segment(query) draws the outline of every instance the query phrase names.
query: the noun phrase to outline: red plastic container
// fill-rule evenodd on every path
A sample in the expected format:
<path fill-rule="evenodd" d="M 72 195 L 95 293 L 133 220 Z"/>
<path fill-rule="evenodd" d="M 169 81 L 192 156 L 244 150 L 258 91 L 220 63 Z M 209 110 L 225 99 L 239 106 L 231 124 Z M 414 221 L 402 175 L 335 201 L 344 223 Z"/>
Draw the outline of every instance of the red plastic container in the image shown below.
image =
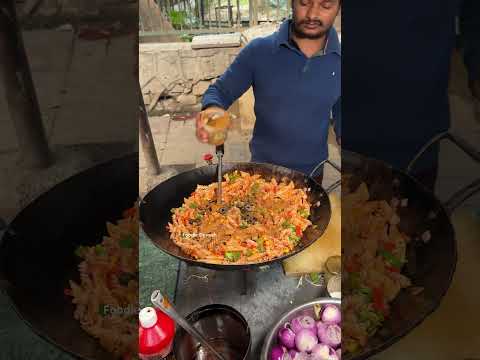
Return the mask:
<path fill-rule="evenodd" d="M 143 360 L 152 360 L 163 359 L 171 353 L 175 334 L 175 324 L 172 319 L 159 310 L 152 307 L 146 307 L 139 312 L 139 357 Z"/>

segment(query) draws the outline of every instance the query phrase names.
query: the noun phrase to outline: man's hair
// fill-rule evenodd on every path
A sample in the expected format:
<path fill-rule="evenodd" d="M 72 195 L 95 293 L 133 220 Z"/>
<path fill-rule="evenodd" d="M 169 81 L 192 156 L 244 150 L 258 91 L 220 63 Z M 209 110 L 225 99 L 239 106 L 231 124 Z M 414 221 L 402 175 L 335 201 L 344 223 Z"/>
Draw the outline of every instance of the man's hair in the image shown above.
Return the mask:
<path fill-rule="evenodd" d="M 293 9 L 294 3 L 296 1 L 298 0 L 291 0 L 291 5 Z M 339 6 L 341 6 L 342 2 L 342 0 L 338 0 Z"/>

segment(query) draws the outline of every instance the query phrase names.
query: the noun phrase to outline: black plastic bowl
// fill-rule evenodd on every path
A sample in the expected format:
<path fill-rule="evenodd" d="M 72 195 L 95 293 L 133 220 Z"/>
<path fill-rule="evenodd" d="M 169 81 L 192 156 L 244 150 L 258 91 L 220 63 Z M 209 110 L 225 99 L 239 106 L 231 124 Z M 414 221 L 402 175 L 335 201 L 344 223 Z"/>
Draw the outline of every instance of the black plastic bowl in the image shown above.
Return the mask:
<path fill-rule="evenodd" d="M 189 323 L 203 334 L 218 351 L 228 360 L 244 360 L 248 359 L 251 347 L 251 336 L 250 329 L 246 320 L 238 311 L 231 307 L 224 305 L 213 304 L 202 307 L 196 310 L 185 318 Z M 174 352 L 176 360 L 207 360 L 214 359 L 213 355 L 208 355 L 205 350 L 196 339 L 193 338 L 181 328 L 177 332 L 174 343 Z"/>

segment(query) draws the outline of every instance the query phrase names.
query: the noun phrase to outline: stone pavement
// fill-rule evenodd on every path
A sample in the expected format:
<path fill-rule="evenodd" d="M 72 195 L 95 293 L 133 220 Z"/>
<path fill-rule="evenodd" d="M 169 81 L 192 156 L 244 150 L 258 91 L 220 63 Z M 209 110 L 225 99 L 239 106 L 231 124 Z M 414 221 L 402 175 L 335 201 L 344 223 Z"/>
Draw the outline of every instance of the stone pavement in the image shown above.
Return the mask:
<path fill-rule="evenodd" d="M 54 30 L 36 30 L 23 32 L 27 53 L 49 143 L 59 161 L 51 170 L 43 172 L 44 176 L 40 179 L 36 174 L 19 168 L 19 152 L 14 125 L 9 115 L 4 88 L 0 80 L 0 163 L 0 217 L 9 219 L 29 201 L 59 181 L 98 162 L 118 155 L 127 151 L 132 151 L 138 138 L 137 107 L 136 85 L 138 80 L 134 72 L 134 34 L 93 41 L 82 40 L 71 30 L 64 31 Z M 101 150 L 99 144 L 110 144 L 109 149 Z M 23 196 L 17 191 L 19 186 L 23 188 Z M 55 43 L 55 50 L 45 51 L 52 48 Z M 132 86 L 124 86 L 131 81 Z"/>

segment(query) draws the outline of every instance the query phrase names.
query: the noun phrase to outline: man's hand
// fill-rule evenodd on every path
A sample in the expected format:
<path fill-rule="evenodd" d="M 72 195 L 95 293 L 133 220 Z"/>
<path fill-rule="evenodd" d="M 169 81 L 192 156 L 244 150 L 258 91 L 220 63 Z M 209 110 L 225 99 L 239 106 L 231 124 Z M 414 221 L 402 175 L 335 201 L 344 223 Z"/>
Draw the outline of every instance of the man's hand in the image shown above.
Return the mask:
<path fill-rule="evenodd" d="M 225 110 L 220 107 L 216 106 L 211 106 L 201 112 L 197 114 L 196 121 L 196 135 L 199 141 L 203 143 L 207 143 L 208 141 L 208 134 L 204 127 L 207 122 L 209 118 L 209 115 L 218 112 L 224 112 Z"/>
<path fill-rule="evenodd" d="M 336 140 L 338 145 L 341 146 L 341 137 L 337 137 Z"/>

